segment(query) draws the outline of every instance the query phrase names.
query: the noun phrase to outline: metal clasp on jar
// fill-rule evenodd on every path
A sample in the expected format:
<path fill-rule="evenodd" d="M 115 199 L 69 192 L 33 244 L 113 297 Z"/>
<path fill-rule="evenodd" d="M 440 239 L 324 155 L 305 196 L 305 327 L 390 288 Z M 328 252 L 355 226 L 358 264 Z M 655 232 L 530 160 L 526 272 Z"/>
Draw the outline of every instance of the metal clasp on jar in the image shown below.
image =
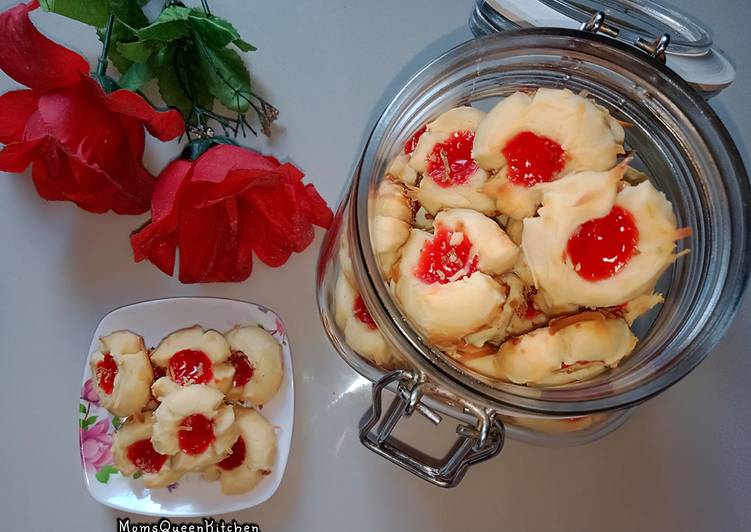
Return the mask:
<path fill-rule="evenodd" d="M 402 370 L 397 370 L 387 374 L 373 385 L 373 403 L 360 422 L 360 441 L 369 449 L 421 478 L 441 487 L 454 487 L 461 481 L 469 466 L 489 459 L 497 455 L 503 448 L 505 436 L 504 426 L 494 414 L 469 403 L 460 398 L 445 396 L 446 400 L 459 405 L 476 419 L 475 426 L 459 423 L 456 428 L 458 438 L 445 456 L 439 459 L 431 457 L 391 435 L 401 418 L 411 416 L 416 410 L 436 425 L 442 422 L 442 416 L 420 401 L 425 393 L 435 396 L 446 395 L 427 381 L 421 373 Z M 382 391 L 393 383 L 396 387 L 396 394 L 384 416 L 382 406 Z"/>
<path fill-rule="evenodd" d="M 670 35 L 666 33 L 657 37 L 651 42 L 640 37 L 632 44 L 639 49 L 654 58 L 664 63 L 666 60 L 665 53 L 670 42 Z M 606 23 L 606 14 L 602 11 L 596 11 L 589 20 L 581 25 L 580 30 L 592 33 L 601 33 L 613 38 L 617 38 L 619 34 L 619 29 Z"/>

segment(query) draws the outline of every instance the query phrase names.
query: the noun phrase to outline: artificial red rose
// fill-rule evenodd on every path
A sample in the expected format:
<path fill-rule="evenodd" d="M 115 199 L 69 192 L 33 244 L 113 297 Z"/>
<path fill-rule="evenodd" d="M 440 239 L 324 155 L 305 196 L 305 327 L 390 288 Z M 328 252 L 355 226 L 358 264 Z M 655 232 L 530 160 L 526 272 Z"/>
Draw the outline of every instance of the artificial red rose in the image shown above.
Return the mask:
<path fill-rule="evenodd" d="M 151 220 L 130 237 L 136 262 L 148 259 L 167 275 L 173 275 L 177 248 L 180 252 L 179 278 L 182 283 L 209 282 L 235 282 L 247 279 L 252 272 L 252 253 L 269 266 L 282 266 L 293 252 L 302 252 L 314 239 L 314 225 L 329 229 L 333 219 L 332 213 L 313 185 L 302 183 L 303 174 L 294 166 L 239 146 L 218 144 L 212 146 L 194 161 L 178 159 L 169 164 L 158 178 L 151 202 Z"/>
<path fill-rule="evenodd" d="M 0 170 L 19 173 L 32 164 L 32 178 L 40 196 L 48 200 L 68 200 L 91 212 L 105 212 L 109 210 L 124 214 L 135 214 L 147 211 L 155 179 L 143 166 L 144 142 L 144 126 L 159 140 L 169 140 L 180 135 L 185 127 L 178 111 L 157 112 L 147 101 L 132 91 L 118 90 L 106 95 L 100 85 L 89 76 L 89 66 L 84 58 L 48 39 L 39 32 L 29 19 L 29 12 L 39 7 L 37 0 L 22 4 L 0 14 L 0 70 L 30 89 L 13 91 L 0 96 L 0 142 L 6 145 L 0 152 Z"/>

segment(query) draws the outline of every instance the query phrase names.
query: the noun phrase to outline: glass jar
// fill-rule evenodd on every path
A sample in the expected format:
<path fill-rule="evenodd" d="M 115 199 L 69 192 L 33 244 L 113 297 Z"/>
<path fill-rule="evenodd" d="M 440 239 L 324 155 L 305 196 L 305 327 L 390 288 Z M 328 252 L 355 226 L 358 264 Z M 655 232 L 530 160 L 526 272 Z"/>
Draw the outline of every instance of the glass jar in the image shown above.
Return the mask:
<path fill-rule="evenodd" d="M 747 231 L 751 193 L 745 170 L 730 136 L 701 95 L 659 61 L 640 50 L 599 34 L 576 30 L 533 28 L 486 36 L 461 44 L 420 69 L 392 99 L 374 126 L 322 248 L 317 274 L 318 298 L 323 324 L 336 350 L 353 369 L 373 382 L 373 406 L 361 421 L 360 440 L 373 451 L 425 479 L 444 487 L 458 484 L 468 466 L 499 453 L 506 435 L 539 444 L 576 444 L 593 440 L 625 422 L 630 408 L 658 394 L 690 372 L 710 352 L 734 318 L 749 272 L 749 242 Z M 634 351 L 621 365 L 588 380 L 551 388 L 539 388 L 490 381 L 468 371 L 424 341 L 395 302 L 378 266 L 371 239 L 374 195 L 390 163 L 413 132 L 449 108 L 470 104 L 485 110 L 510 93 L 539 87 L 568 88 L 575 92 L 585 91 L 616 117 L 634 124 L 626 132 L 626 148 L 637 153 L 634 166 L 644 169 L 672 203 L 679 226 L 690 226 L 694 232 L 678 246 L 691 251 L 665 272 L 658 285 L 666 301 L 634 329 L 639 341 Z M 345 275 L 367 308 L 386 348 L 376 363 L 357 354 L 337 320 L 335 301 L 337 280 Z M 446 414 L 457 421 L 458 439 L 444 460 L 431 460 L 390 434 L 400 418 L 417 411 L 437 424 Z M 381 394 L 387 387 L 396 394 L 385 415 L 381 406 Z"/>

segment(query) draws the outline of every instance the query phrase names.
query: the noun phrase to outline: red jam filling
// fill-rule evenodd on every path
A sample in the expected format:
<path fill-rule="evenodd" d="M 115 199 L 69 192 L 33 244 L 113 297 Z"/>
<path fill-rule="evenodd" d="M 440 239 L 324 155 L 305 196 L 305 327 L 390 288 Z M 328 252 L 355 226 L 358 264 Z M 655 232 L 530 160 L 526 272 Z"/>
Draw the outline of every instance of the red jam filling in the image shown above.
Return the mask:
<path fill-rule="evenodd" d="M 508 163 L 508 180 L 517 185 L 527 187 L 554 180 L 565 166 L 565 152 L 559 144 L 549 138 L 538 135 L 530 131 L 524 131 L 511 138 L 503 149 L 502 152 Z"/>
<path fill-rule="evenodd" d="M 436 232 L 434 238 L 426 243 L 422 249 L 414 273 L 419 279 L 428 284 L 438 283 L 445 284 L 456 279 L 452 279 L 457 273 L 464 269 L 465 273 L 461 278 L 470 277 L 477 269 L 478 256 L 470 257 L 472 244 L 465 233 L 459 243 L 451 244 L 451 237 L 455 233 L 444 228 L 439 228 Z"/>
<path fill-rule="evenodd" d="M 457 131 L 450 134 L 449 138 L 443 142 L 437 143 L 427 158 L 427 172 L 437 185 L 445 188 L 466 183 L 470 177 L 478 168 L 477 162 L 472 159 L 471 153 L 475 134 L 470 131 Z"/>
<path fill-rule="evenodd" d="M 158 473 L 166 461 L 168 457 L 157 452 L 154 448 L 149 438 L 137 441 L 127 447 L 127 456 L 131 463 L 135 465 L 138 470 L 144 473 Z"/>
<path fill-rule="evenodd" d="M 246 445 L 241 435 L 234 444 L 229 455 L 217 464 L 221 468 L 228 471 L 239 467 L 244 461 L 246 454 Z"/>
<path fill-rule="evenodd" d="M 371 315 L 369 311 L 365 305 L 361 295 L 358 294 L 355 299 L 353 309 L 354 314 L 358 320 L 366 325 L 373 330 L 377 329 L 377 326 Z"/>
<path fill-rule="evenodd" d="M 162 377 L 166 376 L 166 371 L 164 368 L 157 366 L 152 365 L 154 380 L 156 380 Z"/>
<path fill-rule="evenodd" d="M 635 252 L 639 237 L 639 233 L 633 216 L 629 211 L 618 206 L 614 206 L 608 215 L 601 218 L 590 220 L 579 226 L 575 233 L 569 238 L 566 249 L 566 253 L 571 260 L 578 275 L 586 280 L 595 281 L 606 279 L 612 277 L 625 267 Z"/>
<path fill-rule="evenodd" d="M 421 137 L 426 131 L 426 126 L 424 125 L 416 131 L 404 145 L 404 152 L 406 155 L 410 155 L 414 152 Z"/>
<path fill-rule="evenodd" d="M 212 366 L 212 362 L 204 352 L 199 350 L 186 349 L 177 352 L 169 359 L 169 371 L 172 379 L 177 383 L 181 385 L 194 384 L 205 384 L 211 381 L 213 377 Z"/>
<path fill-rule="evenodd" d="M 96 376 L 98 385 L 101 390 L 108 395 L 112 394 L 114 387 L 114 382 L 118 369 L 115 361 L 111 354 L 104 354 L 103 360 L 99 361 L 96 366 Z"/>
<path fill-rule="evenodd" d="M 178 432 L 178 440 L 180 449 L 188 455 L 197 455 L 203 453 L 215 439 L 212 420 L 201 414 L 193 414 L 183 419 L 181 423 L 181 428 Z"/>
<path fill-rule="evenodd" d="M 233 379 L 233 387 L 242 387 L 250 381 L 254 373 L 254 368 L 245 354 L 240 351 L 233 351 L 230 360 L 235 369 L 235 373 Z"/>

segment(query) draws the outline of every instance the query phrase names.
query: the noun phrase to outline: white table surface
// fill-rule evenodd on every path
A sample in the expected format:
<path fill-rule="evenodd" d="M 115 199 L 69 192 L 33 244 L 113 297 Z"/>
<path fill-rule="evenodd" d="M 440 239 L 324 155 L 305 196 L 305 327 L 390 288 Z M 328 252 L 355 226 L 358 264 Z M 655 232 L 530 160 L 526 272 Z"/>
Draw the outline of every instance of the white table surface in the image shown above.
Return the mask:
<path fill-rule="evenodd" d="M 333 352 L 320 325 L 314 300 L 314 271 L 320 237 L 305 253 L 293 257 L 283 269 L 273 270 L 256 262 L 251 280 L 237 285 L 182 286 L 150 265 L 133 263 L 127 235 L 146 218 L 89 214 L 68 203 L 47 203 L 37 196 L 28 175 L 0 175 L 0 233 L 2 268 L 0 279 L 0 435 L 0 530 L 114 531 L 117 513 L 96 503 L 87 495 L 80 472 L 76 418 L 82 366 L 93 330 L 106 311 L 132 302 L 175 295 L 211 295 L 254 301 L 276 309 L 285 319 L 292 342 L 297 391 L 295 431 L 288 469 L 278 493 L 264 505 L 228 517 L 260 524 L 262 530 L 550 530 L 635 531 L 749 530 L 751 523 L 751 334 L 748 297 L 738 319 L 712 355 L 689 377 L 640 409 L 624 427 L 599 442 L 581 448 L 538 448 L 513 442 L 492 462 L 470 471 L 460 488 L 447 491 L 432 487 L 383 461 L 358 444 L 356 425 L 369 400 L 369 388 Z M 269 99 L 281 109 L 280 129 L 270 145 L 252 138 L 250 144 L 294 161 L 306 172 L 332 206 L 336 203 L 370 122 L 394 89 L 427 60 L 470 37 L 466 24 L 472 1 L 236 1 L 213 2 L 216 13 L 232 18 L 245 37 L 260 48 L 251 58 L 252 71 Z M 735 85 L 712 102 L 738 143 L 748 166 L 751 129 L 749 30 L 751 7 L 746 0 L 690 1 L 680 4 L 715 29 L 715 41 L 735 59 L 740 74 Z M 38 14 L 41 29 L 94 58 L 98 43 L 90 30 L 58 16 Z M 148 150 L 148 166 L 155 171 L 178 151 L 172 144 Z M 15 85 L 3 75 L 0 91 Z"/>

